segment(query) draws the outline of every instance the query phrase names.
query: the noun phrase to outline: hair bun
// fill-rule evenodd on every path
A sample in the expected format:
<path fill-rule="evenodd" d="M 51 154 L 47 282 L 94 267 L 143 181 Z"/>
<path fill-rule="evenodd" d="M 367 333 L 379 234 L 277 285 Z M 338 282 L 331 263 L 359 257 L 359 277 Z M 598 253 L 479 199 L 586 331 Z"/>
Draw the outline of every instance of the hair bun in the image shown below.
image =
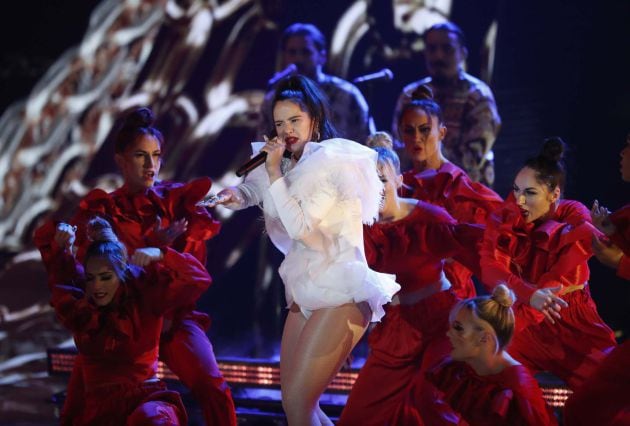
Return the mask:
<path fill-rule="evenodd" d="M 95 217 L 88 222 L 87 227 L 87 233 L 88 237 L 91 241 L 98 242 L 118 242 L 118 239 L 113 230 L 109 222 L 104 219 L 99 217 Z"/>
<path fill-rule="evenodd" d="M 539 156 L 550 161 L 556 162 L 560 162 L 563 158 L 566 150 L 566 145 L 560 137 L 551 137 L 544 140 L 544 144 L 540 153 Z"/>
<path fill-rule="evenodd" d="M 139 107 L 130 112 L 125 118 L 123 126 L 124 129 L 133 128 L 148 127 L 152 126 L 155 120 L 155 117 L 151 109 L 147 107 Z"/>
<path fill-rule="evenodd" d="M 393 149 L 393 145 L 394 145 L 392 136 L 388 132 L 382 131 L 377 131 L 367 137 L 366 142 L 366 146 L 372 148 L 381 147 L 389 149 Z"/>
<path fill-rule="evenodd" d="M 505 285 L 503 284 L 499 284 L 494 288 L 491 298 L 494 300 L 500 305 L 507 308 L 511 307 L 514 303 L 516 299 L 514 292 Z"/>
<path fill-rule="evenodd" d="M 414 100 L 433 100 L 434 98 L 433 92 L 431 88 L 427 85 L 419 85 L 411 94 L 411 99 Z"/>

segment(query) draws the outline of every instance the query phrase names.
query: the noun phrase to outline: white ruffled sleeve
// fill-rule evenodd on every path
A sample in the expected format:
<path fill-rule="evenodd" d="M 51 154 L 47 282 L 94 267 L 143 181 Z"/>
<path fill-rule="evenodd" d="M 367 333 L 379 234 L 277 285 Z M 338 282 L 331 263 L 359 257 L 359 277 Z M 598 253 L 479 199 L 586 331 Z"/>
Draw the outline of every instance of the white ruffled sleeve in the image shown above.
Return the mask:
<path fill-rule="evenodd" d="M 335 206 L 337 199 L 337 194 L 334 188 L 322 181 L 317 191 L 312 194 L 308 203 L 308 215 L 303 208 L 303 202 L 291 195 L 287 184 L 285 178 L 280 178 L 270 186 L 269 191 L 274 203 L 279 217 L 287 232 L 292 239 L 300 241 L 307 246 L 317 249 L 322 249 L 324 242 L 319 227 L 321 218 L 326 217 L 327 213 Z"/>

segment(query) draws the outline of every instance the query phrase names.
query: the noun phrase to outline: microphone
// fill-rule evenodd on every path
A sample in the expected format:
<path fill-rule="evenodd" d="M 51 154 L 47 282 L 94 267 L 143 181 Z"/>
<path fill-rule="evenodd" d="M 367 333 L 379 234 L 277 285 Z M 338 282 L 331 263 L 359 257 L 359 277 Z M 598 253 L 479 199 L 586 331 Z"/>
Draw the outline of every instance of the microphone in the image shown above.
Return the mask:
<path fill-rule="evenodd" d="M 388 68 L 384 68 L 377 72 L 360 76 L 352 80 L 353 83 L 361 83 L 370 82 L 374 81 L 379 80 L 391 81 L 394 77 L 393 72 Z"/>
<path fill-rule="evenodd" d="M 270 88 L 275 85 L 278 81 L 284 78 L 297 72 L 297 67 L 295 64 L 291 63 L 286 67 L 282 70 L 278 72 L 270 79 L 269 79 L 267 84 L 268 88 Z"/>
<path fill-rule="evenodd" d="M 239 167 L 236 172 L 237 177 L 241 177 L 262 164 L 266 161 L 267 152 L 263 151 L 253 157 L 248 161 Z M 292 154 L 289 150 L 285 150 L 283 154 L 283 158 L 290 158 Z"/>

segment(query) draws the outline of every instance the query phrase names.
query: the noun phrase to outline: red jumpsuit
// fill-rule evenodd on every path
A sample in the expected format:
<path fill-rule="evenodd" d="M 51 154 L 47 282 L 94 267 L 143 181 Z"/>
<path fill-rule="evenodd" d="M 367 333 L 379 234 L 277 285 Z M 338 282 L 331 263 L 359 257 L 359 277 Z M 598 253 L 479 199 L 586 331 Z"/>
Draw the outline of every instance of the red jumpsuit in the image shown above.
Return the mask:
<path fill-rule="evenodd" d="M 174 221 L 184 218 L 188 221 L 187 231 L 173 242 L 172 247 L 178 251 L 192 254 L 204 265 L 206 261 L 206 241 L 218 233 L 221 224 L 214 220 L 205 208 L 196 205 L 208 192 L 211 186 L 210 178 L 200 178 L 186 184 L 167 182 L 160 182 L 144 193 L 130 194 L 124 186 L 110 193 L 97 189 L 92 191 L 80 202 L 78 212 L 69 222 L 78 226 L 76 236 L 77 258 L 81 260 L 88 245 L 84 228 L 91 218 L 98 215 L 108 220 L 117 235 L 131 253 L 137 248 L 159 245 L 153 234 L 159 217 L 161 227 L 167 227 Z M 207 314 L 194 310 L 194 300 L 189 305 L 166 311 L 163 333 L 160 342 L 160 357 L 167 365 L 191 391 L 201 407 L 207 425 L 236 425 L 236 415 L 231 393 L 219 370 L 212 346 L 206 334 L 211 322 Z M 72 412 L 81 407 L 80 363 L 76 363 L 69 383 L 67 397 L 62 416 L 72 416 Z M 51 222 L 36 231 L 43 236 L 39 240 L 50 241 L 57 225 Z M 44 249 L 40 248 L 45 259 Z"/>
<path fill-rule="evenodd" d="M 591 239 L 596 230 L 591 224 L 589 210 L 579 202 L 567 200 L 560 201 L 551 218 L 541 223 L 525 223 L 513 199 L 508 199 L 501 210 L 496 211 L 488 221 L 481 253 L 482 281 L 490 290 L 500 283 L 506 283 L 517 295 L 515 306 L 516 328 L 514 337 L 508 348 L 510 354 L 533 372 L 548 371 L 562 379 L 573 389 L 577 388 L 594 370 L 599 363 L 616 345 L 613 332 L 600 317 L 588 288 L 589 269 L 586 261 L 591 257 Z M 570 305 L 560 312 L 561 317 L 552 324 L 539 312 L 528 305 L 531 295 L 539 288 L 563 286 L 560 296 Z"/>
<path fill-rule="evenodd" d="M 540 389 L 536 380 L 523 365 L 510 366 L 497 374 L 480 376 L 465 362 L 454 361 L 450 358 L 427 374 L 429 381 L 435 384 L 444 399 L 461 417 L 460 425 L 489 426 L 544 426 L 557 425 L 557 421 L 551 409 L 544 400 Z"/>
<path fill-rule="evenodd" d="M 483 184 L 471 181 L 467 174 L 461 169 L 452 163 L 444 163 L 438 170 L 428 170 L 416 174 L 411 170 L 404 173 L 403 178 L 404 182 L 410 189 L 403 191 L 403 195 L 425 201 L 445 208 L 450 215 L 460 223 L 466 223 L 485 224 L 488 216 L 502 204 L 502 198 Z M 473 273 L 456 260 L 446 264 L 444 270 L 447 277 L 453 286 L 453 290 L 459 298 L 464 299 L 477 296 L 471 277 Z"/>
<path fill-rule="evenodd" d="M 564 418 L 566 426 L 589 425 L 630 425 L 630 340 L 626 340 L 623 344 L 619 345 L 601 364 L 589 379 L 570 397 L 565 406 Z M 617 275 L 630 281 L 630 204 L 612 214 L 611 219 L 617 230 L 609 239 L 625 253 L 617 269 Z"/>
<path fill-rule="evenodd" d="M 451 345 L 445 334 L 449 327 L 449 312 L 458 299 L 451 290 L 429 291 L 446 281 L 443 274 L 444 258 L 461 255 L 467 266 L 478 265 L 479 259 L 475 245 L 480 242 L 483 234 L 483 227 L 479 225 L 460 225 L 442 208 L 420 201 L 417 206 L 407 217 L 388 223 L 376 223 L 370 227 L 364 227 L 364 239 L 367 259 L 370 267 L 379 272 L 396 274 L 396 281 L 402 286 L 399 295 L 409 294 L 424 290 L 428 292 L 426 297 L 412 305 L 400 304 L 386 306 L 387 313 L 381 322 L 376 324 L 369 336 L 370 353 L 353 387 L 338 424 L 349 425 L 421 424 L 420 415 L 427 424 L 441 424 L 442 408 L 451 411 L 449 407 L 437 407 L 421 392 L 416 399 L 415 392 L 411 392 L 412 382 L 415 389 L 421 389 L 423 373 L 440 362 L 451 353 Z"/>
<path fill-rule="evenodd" d="M 163 382 L 157 380 L 158 349 L 164 314 L 167 310 L 194 302 L 210 285 L 211 279 L 204 267 L 193 256 L 165 248 L 162 261 L 153 263 L 144 270 L 130 265 L 111 303 L 103 307 L 98 307 L 88 300 L 81 287 L 82 269 L 72 255 L 55 248 L 54 244 L 48 252 L 49 285 L 51 292 L 51 303 L 60 322 L 72 332 L 81 359 L 82 409 L 70 419 L 65 419 L 68 424 L 97 426 L 187 424 L 186 412 L 178 393 L 167 390 Z"/>

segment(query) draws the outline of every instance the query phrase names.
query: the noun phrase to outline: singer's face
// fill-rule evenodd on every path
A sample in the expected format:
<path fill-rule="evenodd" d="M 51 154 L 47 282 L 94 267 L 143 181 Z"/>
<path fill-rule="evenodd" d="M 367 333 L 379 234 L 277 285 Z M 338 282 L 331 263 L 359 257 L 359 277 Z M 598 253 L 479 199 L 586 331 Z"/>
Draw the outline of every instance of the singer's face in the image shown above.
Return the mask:
<path fill-rule="evenodd" d="M 141 135 L 132 144 L 128 146 L 122 154 L 116 154 L 115 159 L 125 182 L 130 191 L 137 192 L 152 187 L 157 179 L 161 167 L 162 153 L 160 143 L 155 137 L 148 135 Z"/>
<path fill-rule="evenodd" d="M 282 58 L 283 68 L 291 64 L 295 64 L 299 74 L 302 74 L 312 79 L 316 79 L 318 71 L 326 62 L 326 55 L 325 51 L 320 51 L 309 36 L 292 36 L 287 39 L 282 54 Z"/>
<path fill-rule="evenodd" d="M 294 158 L 299 159 L 303 151 L 305 144 L 312 139 L 313 121 L 309 114 L 301 109 L 299 105 L 289 100 L 277 101 L 274 106 L 273 113 L 275 128 L 279 139 L 283 141 L 286 145 L 286 149 L 293 153 Z"/>
<path fill-rule="evenodd" d="M 429 117 L 421 108 L 412 108 L 407 110 L 401 120 L 399 132 L 405 147 L 406 153 L 415 165 L 419 165 L 425 163 L 436 163 L 440 159 L 441 142 L 444 137 L 446 130 L 444 126 L 439 124 L 437 117 Z"/>
<path fill-rule="evenodd" d="M 437 80 L 448 80 L 457 76 L 459 71 L 460 65 L 465 59 L 466 55 L 466 51 L 464 47 L 460 45 L 458 38 L 454 33 L 443 30 L 433 30 L 426 35 L 424 54 L 428 71 L 431 76 Z"/>

